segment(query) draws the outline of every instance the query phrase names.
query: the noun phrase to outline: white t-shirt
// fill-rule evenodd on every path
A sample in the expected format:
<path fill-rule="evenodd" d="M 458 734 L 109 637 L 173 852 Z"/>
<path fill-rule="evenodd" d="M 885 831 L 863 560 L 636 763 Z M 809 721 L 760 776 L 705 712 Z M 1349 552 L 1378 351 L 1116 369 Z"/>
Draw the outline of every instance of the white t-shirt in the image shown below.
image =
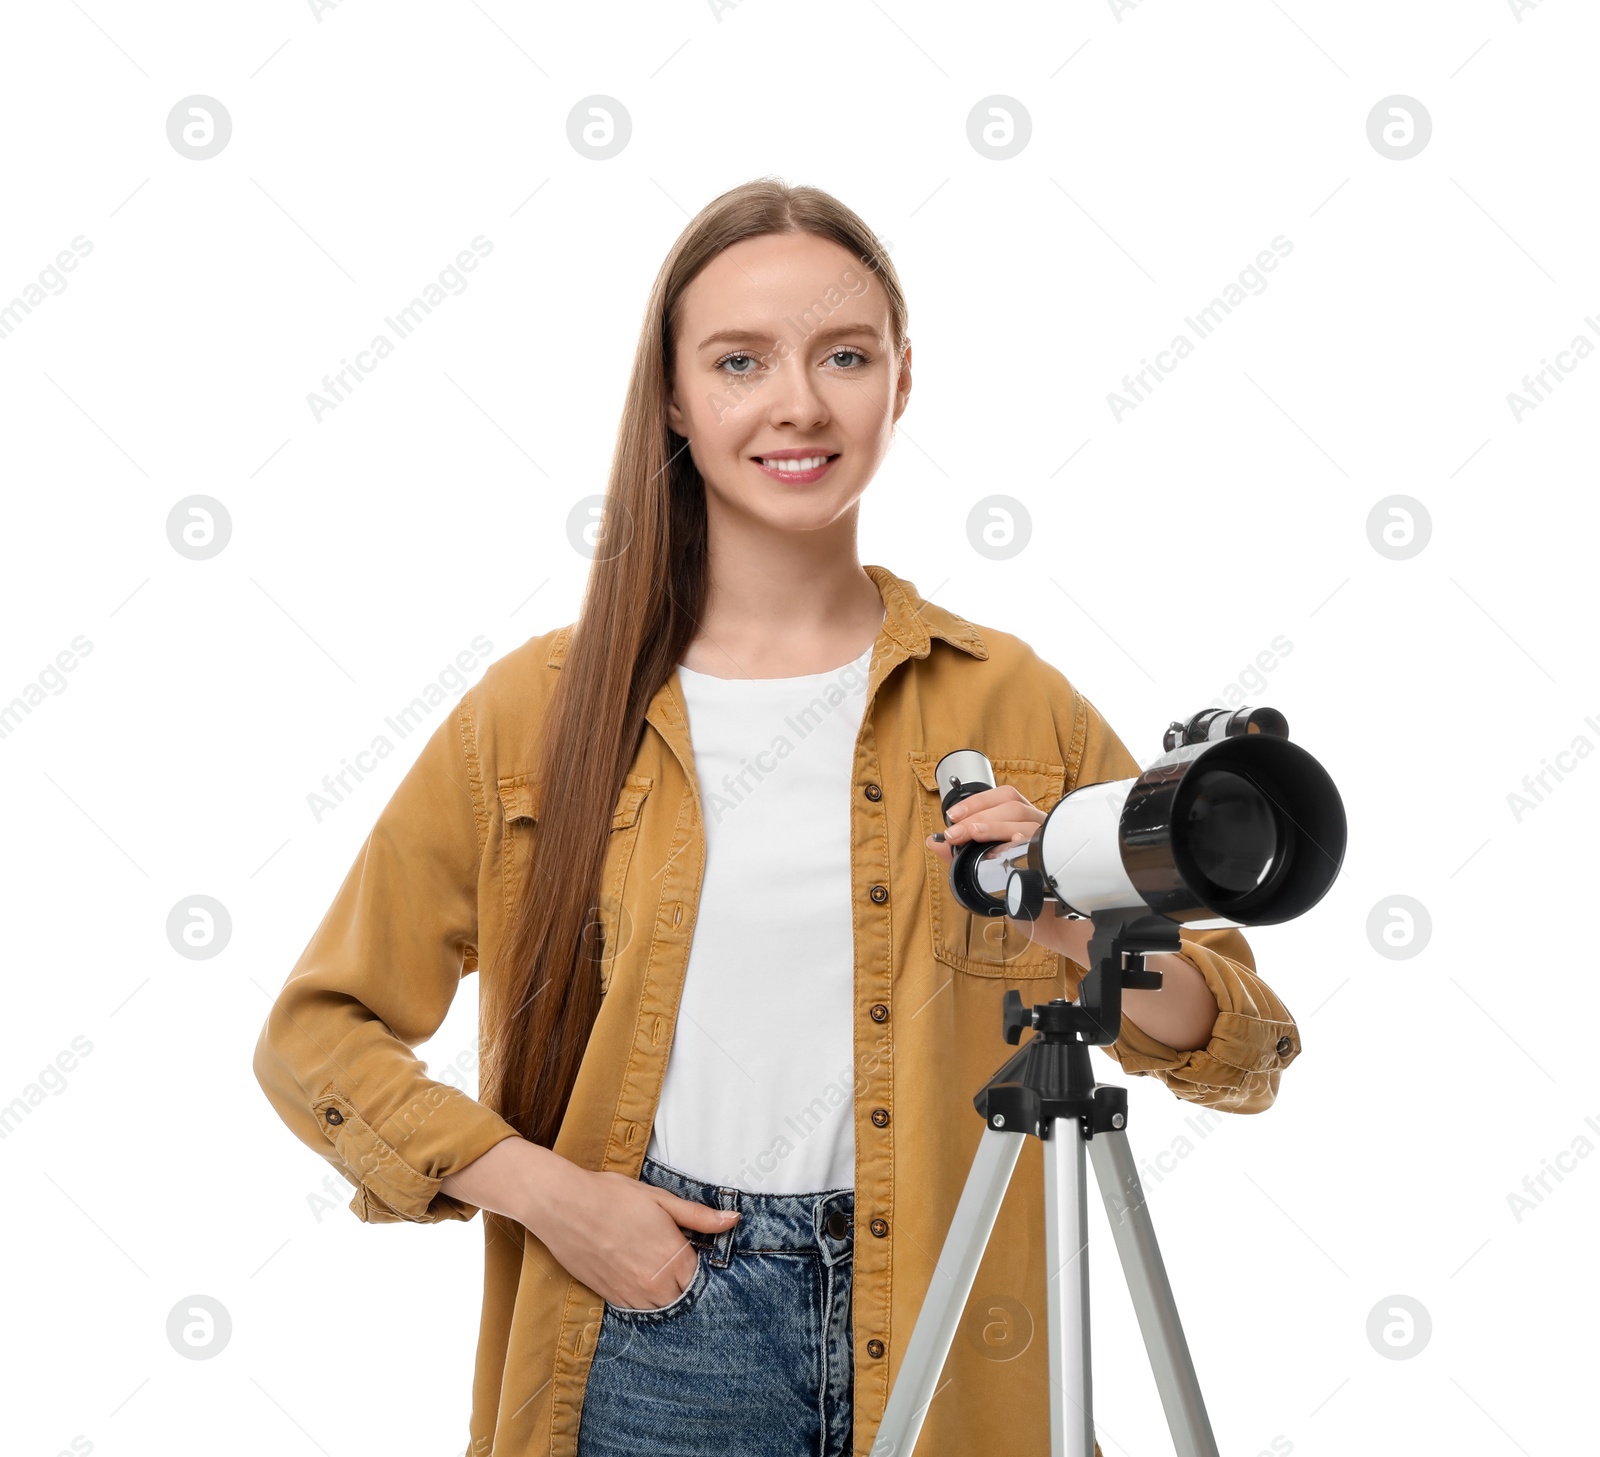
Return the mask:
<path fill-rule="evenodd" d="M 854 958 L 850 844 L 851 782 L 871 657 L 870 648 L 853 662 L 825 673 L 775 679 L 723 679 L 679 667 L 704 818 L 706 865 L 682 998 L 647 1154 L 696 1178 L 757 1193 L 798 1193 L 854 1187 L 853 1052 Z"/>

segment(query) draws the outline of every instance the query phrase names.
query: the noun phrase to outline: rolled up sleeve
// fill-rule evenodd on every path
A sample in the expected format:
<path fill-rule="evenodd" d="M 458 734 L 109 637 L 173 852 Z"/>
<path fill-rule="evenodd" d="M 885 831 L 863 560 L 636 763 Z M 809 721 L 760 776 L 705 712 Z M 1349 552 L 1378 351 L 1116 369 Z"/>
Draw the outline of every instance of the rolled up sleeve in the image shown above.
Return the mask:
<path fill-rule="evenodd" d="M 274 1001 L 254 1051 L 253 1070 L 270 1103 L 290 1130 L 357 1187 L 349 1208 L 366 1223 L 470 1219 L 478 1208 L 441 1191 L 442 1181 L 518 1130 L 457 1087 L 430 1078 L 413 1048 L 433 1035 L 444 1019 L 465 972 L 476 968 L 478 885 L 486 821 L 470 691 L 435 729 L 376 821 L 331 904 Z"/>
<path fill-rule="evenodd" d="M 1224 1111 L 1251 1113 L 1263 1111 L 1274 1103 L 1282 1071 L 1299 1053 L 1302 1040 L 1286 1004 L 1256 973 L 1253 951 L 1236 927 L 1180 932 L 1181 955 L 1201 972 L 1220 1009 L 1205 1046 L 1183 1051 L 1167 1046 L 1123 1015 L 1118 1040 L 1104 1049 L 1128 1073 L 1154 1076 L 1180 1099 Z M 1066 789 L 1136 776 L 1142 769 L 1094 705 L 1059 675 L 1056 720 L 1064 753 Z"/>
<path fill-rule="evenodd" d="M 1199 969 L 1220 1008 L 1209 1040 L 1200 1048 L 1181 1052 L 1165 1045 L 1123 1015 L 1119 1038 L 1107 1049 L 1127 1073 L 1154 1075 L 1179 1098 L 1205 1106 L 1240 1113 L 1261 1112 L 1275 1102 L 1281 1071 L 1298 1055 L 1301 1037 L 1288 1009 L 1253 969 L 1253 957 L 1243 936 L 1237 929 L 1181 933 L 1181 956 Z"/>

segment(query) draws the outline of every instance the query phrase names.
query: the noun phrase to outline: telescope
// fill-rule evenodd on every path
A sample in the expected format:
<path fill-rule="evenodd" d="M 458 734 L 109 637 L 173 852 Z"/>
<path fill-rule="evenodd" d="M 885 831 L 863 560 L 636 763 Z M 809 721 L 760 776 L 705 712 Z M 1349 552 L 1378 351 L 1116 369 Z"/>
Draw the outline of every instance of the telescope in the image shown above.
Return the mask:
<path fill-rule="evenodd" d="M 1079 787 L 1060 799 L 1027 842 L 967 842 L 953 851 L 950 888 L 962 905 L 976 914 L 1034 920 L 1052 903 L 1057 915 L 1088 917 L 1114 910 L 1154 913 L 1195 929 L 1277 924 L 1299 916 L 1316 904 L 1334 882 L 1343 859 L 1347 830 L 1342 801 L 1327 771 L 1304 749 L 1288 740 L 1287 719 L 1275 709 L 1242 707 L 1234 712 L 1210 707 L 1168 727 L 1162 744 L 1166 752 L 1135 777 Z M 960 800 L 995 786 L 993 767 L 982 752 L 969 748 L 943 755 L 935 769 L 944 816 Z"/>
<path fill-rule="evenodd" d="M 1198 929 L 1283 923 L 1313 907 L 1332 886 L 1344 857 L 1347 829 L 1342 801 L 1325 769 L 1288 737 L 1287 721 L 1273 708 L 1205 709 L 1166 729 L 1163 753 L 1135 777 L 1080 786 L 1058 801 L 1025 842 L 965 842 L 952 852 L 950 890 L 975 914 L 1036 920 L 1050 903 L 1056 915 L 1091 919 L 1094 929 L 1077 997 L 1026 1007 L 1018 990 L 1006 990 L 1000 1012 L 1005 1042 L 1020 1046 L 972 1100 L 985 1126 L 873 1443 L 871 1457 L 911 1457 L 1026 1136 L 1043 1143 L 1051 1457 L 1089 1457 L 1094 1450 L 1089 1312 L 1086 1159 L 1091 1160 L 1178 1457 L 1220 1457 L 1128 1139 L 1127 1089 L 1095 1083 L 1088 1050 L 1118 1038 L 1124 989 L 1160 990 L 1162 975 L 1144 957 L 1181 950 L 1180 925 Z M 996 784 L 985 754 L 968 747 L 942 756 L 935 768 L 946 824 L 953 805 Z"/>

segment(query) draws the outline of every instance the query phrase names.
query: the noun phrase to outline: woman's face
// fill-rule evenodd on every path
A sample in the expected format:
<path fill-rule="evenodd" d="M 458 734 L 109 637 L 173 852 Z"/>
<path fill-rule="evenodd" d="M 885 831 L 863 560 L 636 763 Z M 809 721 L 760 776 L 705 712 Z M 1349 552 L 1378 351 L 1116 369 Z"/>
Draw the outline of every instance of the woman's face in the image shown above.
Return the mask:
<path fill-rule="evenodd" d="M 774 234 L 742 240 L 716 255 L 685 289 L 675 343 L 669 424 L 684 438 L 706 487 L 709 512 L 726 511 L 781 529 L 814 530 L 828 525 L 853 508 L 892 443 L 892 426 L 904 410 L 911 384 L 909 343 L 899 358 L 894 354 L 886 294 L 871 272 L 839 244 L 807 234 Z"/>

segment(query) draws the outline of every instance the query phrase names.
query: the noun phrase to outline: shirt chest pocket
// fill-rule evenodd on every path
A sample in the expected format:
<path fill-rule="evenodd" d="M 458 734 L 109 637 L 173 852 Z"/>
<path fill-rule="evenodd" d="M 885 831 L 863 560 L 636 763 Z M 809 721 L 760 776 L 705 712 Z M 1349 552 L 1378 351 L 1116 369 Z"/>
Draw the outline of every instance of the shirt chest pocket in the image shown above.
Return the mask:
<path fill-rule="evenodd" d="M 924 849 L 928 878 L 929 927 L 934 957 L 955 969 L 980 975 L 1011 978 L 1053 977 L 1061 972 L 1063 958 L 1035 943 L 1006 916 L 986 917 L 969 912 L 956 900 L 948 885 L 948 870 L 938 858 Z M 1065 765 L 1027 758 L 990 756 L 998 785 L 1012 785 L 1038 809 L 1049 810 L 1064 794 Z M 940 793 L 934 771 L 944 752 L 912 750 L 909 758 L 920 789 L 918 799 L 922 837 L 946 828 L 940 808 Z"/>
<path fill-rule="evenodd" d="M 605 947 L 601 968 L 601 992 L 608 990 L 618 955 L 630 944 L 636 932 L 635 918 L 627 907 L 624 894 L 629 870 L 642 827 L 642 809 L 654 782 L 650 776 L 628 774 L 617 800 L 611 822 L 596 911 Z M 501 869 L 502 901 L 508 935 L 518 913 L 532 856 L 541 796 L 537 770 L 501 777 L 497 785 L 503 821 Z"/>

